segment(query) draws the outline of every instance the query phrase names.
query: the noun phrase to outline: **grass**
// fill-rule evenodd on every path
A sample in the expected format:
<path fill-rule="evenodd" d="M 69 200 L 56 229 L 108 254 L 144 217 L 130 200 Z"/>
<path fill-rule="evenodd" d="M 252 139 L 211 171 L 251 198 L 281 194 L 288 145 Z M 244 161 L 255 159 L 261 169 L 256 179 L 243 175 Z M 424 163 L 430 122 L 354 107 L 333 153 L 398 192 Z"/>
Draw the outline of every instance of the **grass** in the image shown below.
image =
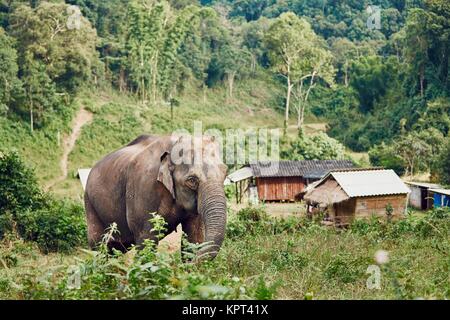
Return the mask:
<path fill-rule="evenodd" d="M 401 222 L 384 223 L 366 222 L 345 230 L 325 227 L 298 216 L 284 219 L 269 218 L 258 209 L 245 209 L 246 214 L 233 212 L 230 217 L 226 240 L 219 255 L 214 261 L 198 265 L 183 266 L 179 259 L 179 253 L 163 253 L 154 257 L 160 261 L 166 261 L 171 283 L 173 294 L 183 292 L 185 298 L 198 298 L 199 290 L 207 284 L 225 286 L 232 290 L 245 290 L 245 294 L 234 294 L 228 298 L 262 297 L 280 299 L 441 299 L 450 297 L 449 258 L 448 218 L 436 222 L 429 219 L 424 223 L 426 216 L 411 216 Z M 5 239 L 0 247 L 1 261 L 10 261 L 8 267 L 0 269 L 0 298 L 10 299 L 21 298 L 122 298 L 131 298 L 118 289 L 116 281 L 104 279 L 105 274 L 112 274 L 131 286 L 132 279 L 124 278 L 136 261 L 135 251 L 123 256 L 109 258 L 106 266 L 98 259 L 93 266 L 91 253 L 80 249 L 70 255 L 58 254 L 43 255 L 31 244 L 12 239 Z M 381 267 L 381 289 L 368 289 L 366 282 L 370 275 L 365 273 L 370 265 L 375 265 L 374 254 L 381 249 L 388 251 L 390 260 L 388 264 Z M 81 264 L 86 271 L 82 279 L 88 283 L 75 293 L 64 287 L 67 280 L 67 271 L 72 266 Z M 437 231 L 419 232 L 420 228 L 432 223 Z M 104 290 L 97 292 L 93 289 L 100 280 Z M 151 278 L 155 280 L 162 275 L 155 271 Z M 146 283 L 148 275 L 139 280 Z M 118 269 L 117 263 L 123 266 Z"/>
<path fill-rule="evenodd" d="M 76 110 L 76 105 L 71 105 L 67 110 L 66 118 L 54 118 L 48 127 L 44 129 L 38 129 L 31 133 L 29 124 L 24 120 L 15 118 L 11 119 L 0 116 L 0 149 L 5 150 L 17 150 L 29 164 L 35 168 L 40 181 L 50 181 L 59 175 L 58 168 L 59 161 L 63 152 L 62 147 L 58 145 L 58 136 L 61 137 L 60 141 L 62 141 L 62 136 L 70 131 L 70 121 Z"/>

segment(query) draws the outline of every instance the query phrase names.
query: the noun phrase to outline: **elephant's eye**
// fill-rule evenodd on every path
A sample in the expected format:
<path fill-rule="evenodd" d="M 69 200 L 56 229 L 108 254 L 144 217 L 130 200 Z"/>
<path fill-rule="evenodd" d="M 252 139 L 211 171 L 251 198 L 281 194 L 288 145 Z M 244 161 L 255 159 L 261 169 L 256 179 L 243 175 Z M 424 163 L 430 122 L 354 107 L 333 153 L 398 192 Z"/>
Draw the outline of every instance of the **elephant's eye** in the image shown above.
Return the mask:
<path fill-rule="evenodd" d="M 199 182 L 197 177 L 195 176 L 189 176 L 186 180 L 186 184 L 190 189 L 195 190 L 198 188 L 198 182 Z"/>

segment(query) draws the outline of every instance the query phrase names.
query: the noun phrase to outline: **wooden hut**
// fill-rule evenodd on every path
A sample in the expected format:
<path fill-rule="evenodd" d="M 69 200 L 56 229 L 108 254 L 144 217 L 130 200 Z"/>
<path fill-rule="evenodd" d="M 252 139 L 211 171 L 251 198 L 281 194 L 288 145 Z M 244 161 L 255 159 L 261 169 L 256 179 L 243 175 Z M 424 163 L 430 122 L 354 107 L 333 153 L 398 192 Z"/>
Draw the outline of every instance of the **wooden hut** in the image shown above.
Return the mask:
<path fill-rule="evenodd" d="M 305 191 L 306 186 L 315 181 L 319 180 L 331 170 L 353 168 L 354 166 L 352 162 L 348 160 L 306 160 L 304 161 L 270 161 L 253 163 L 246 166 L 229 175 L 227 181 L 229 183 L 236 183 L 237 197 L 237 202 L 240 202 L 244 193 L 248 192 L 248 195 L 257 194 L 258 201 L 275 202 L 300 200 Z"/>
<path fill-rule="evenodd" d="M 411 190 L 408 202 L 410 207 L 421 210 L 428 210 L 433 208 L 433 201 L 434 203 L 433 194 L 429 191 L 432 189 L 438 189 L 442 187 L 437 184 L 419 182 L 405 181 L 405 182 Z"/>
<path fill-rule="evenodd" d="M 373 215 L 385 217 L 389 215 L 396 216 L 400 216 L 404 214 L 407 206 L 407 198 L 410 190 L 397 175 L 393 170 L 386 170 L 376 168 L 372 169 L 356 169 L 333 171 L 328 174 L 308 190 L 304 198 L 309 207 L 308 210 L 313 207 L 325 212 L 325 221 L 332 224 L 341 225 L 345 225 L 351 222 L 354 218 L 363 217 L 369 217 Z"/>

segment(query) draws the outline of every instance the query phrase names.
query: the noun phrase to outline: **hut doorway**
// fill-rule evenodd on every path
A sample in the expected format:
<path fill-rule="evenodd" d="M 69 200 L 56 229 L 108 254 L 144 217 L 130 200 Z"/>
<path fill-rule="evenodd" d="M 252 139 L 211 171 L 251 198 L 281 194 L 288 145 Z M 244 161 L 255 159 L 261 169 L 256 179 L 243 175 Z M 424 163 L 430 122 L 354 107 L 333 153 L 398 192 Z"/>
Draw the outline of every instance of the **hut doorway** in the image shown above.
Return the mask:
<path fill-rule="evenodd" d="M 421 192 L 421 210 L 427 210 L 428 208 L 428 200 L 429 202 L 428 195 L 428 190 L 424 188 L 420 188 Z"/>

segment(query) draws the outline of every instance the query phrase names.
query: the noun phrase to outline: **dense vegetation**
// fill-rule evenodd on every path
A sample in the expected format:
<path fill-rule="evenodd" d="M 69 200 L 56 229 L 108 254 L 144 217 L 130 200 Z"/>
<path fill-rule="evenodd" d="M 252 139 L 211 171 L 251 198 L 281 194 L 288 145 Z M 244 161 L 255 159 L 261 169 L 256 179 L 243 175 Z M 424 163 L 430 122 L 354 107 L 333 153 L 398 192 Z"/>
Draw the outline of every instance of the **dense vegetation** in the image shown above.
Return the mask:
<path fill-rule="evenodd" d="M 69 252 L 76 247 L 85 243 L 87 235 L 83 208 L 80 203 L 67 200 L 56 200 L 51 195 L 42 193 L 33 171 L 27 167 L 15 152 L 5 154 L 0 152 L 0 239 L 10 233 L 17 234 L 23 239 L 35 242 L 42 251 L 47 253 L 52 251 Z"/>
<path fill-rule="evenodd" d="M 7 298 L 48 299 L 161 299 L 174 298 L 245 299 L 249 298 L 268 299 L 278 298 L 301 299 L 385 298 L 400 299 L 431 298 L 448 298 L 450 291 L 448 275 L 448 234 L 450 226 L 450 211 L 442 209 L 436 210 L 425 217 L 419 218 L 412 216 L 398 222 L 360 221 L 347 230 L 337 230 L 324 227 L 313 221 L 295 216 L 285 219 L 270 218 L 263 208 L 246 208 L 231 216 L 227 231 L 227 237 L 220 255 L 214 261 L 199 265 L 180 262 L 180 254 L 156 251 L 152 242 L 147 242 L 144 250 L 137 252 L 108 254 L 104 245 L 98 252 L 82 251 L 76 261 L 64 256 L 51 256 L 44 269 L 32 267 L 40 258 L 33 246 L 11 236 L 3 241 L 6 245 L 0 251 L 0 260 L 8 266 L 0 275 L 0 297 Z M 380 249 L 388 250 L 389 262 L 380 265 L 382 276 L 379 289 L 370 289 L 365 285 L 370 275 L 366 273 L 370 265 L 376 265 L 373 254 Z M 115 230 L 113 226 L 103 239 L 114 236 Z M 185 254 L 191 254 L 199 247 L 193 246 Z"/>
<path fill-rule="evenodd" d="M 213 88 L 226 88 L 226 103 L 232 104 L 239 99 L 235 84 L 256 78 L 279 90 L 268 106 L 284 114 L 286 129 L 293 117 L 299 130 L 303 127 L 305 117 L 314 115 L 329 123 L 329 134 L 354 151 L 371 151 L 372 164 L 395 168 L 399 173 L 431 172 L 433 178 L 448 182 L 439 170 L 450 126 L 450 112 L 448 71 L 450 5 L 444 0 L 390 1 L 386 0 L 333 2 L 324 1 L 224 0 L 211 1 L 181 0 L 160 1 L 146 0 L 119 1 L 71 0 L 67 1 L 3 1 L 0 7 L 0 53 L 3 77 L 0 81 L 0 112 L 2 117 L 29 123 L 29 129 L 62 130 L 73 114 L 72 102 L 81 87 L 101 88 L 110 87 L 122 93 L 135 95 L 147 109 L 160 110 L 169 105 L 172 119 L 184 98 L 194 92 L 206 97 Z M 370 12 L 368 4 L 381 7 L 380 25 L 370 27 Z M 409 144 L 415 148 L 396 154 L 391 152 Z M 289 158 L 302 158 L 294 154 Z"/>

